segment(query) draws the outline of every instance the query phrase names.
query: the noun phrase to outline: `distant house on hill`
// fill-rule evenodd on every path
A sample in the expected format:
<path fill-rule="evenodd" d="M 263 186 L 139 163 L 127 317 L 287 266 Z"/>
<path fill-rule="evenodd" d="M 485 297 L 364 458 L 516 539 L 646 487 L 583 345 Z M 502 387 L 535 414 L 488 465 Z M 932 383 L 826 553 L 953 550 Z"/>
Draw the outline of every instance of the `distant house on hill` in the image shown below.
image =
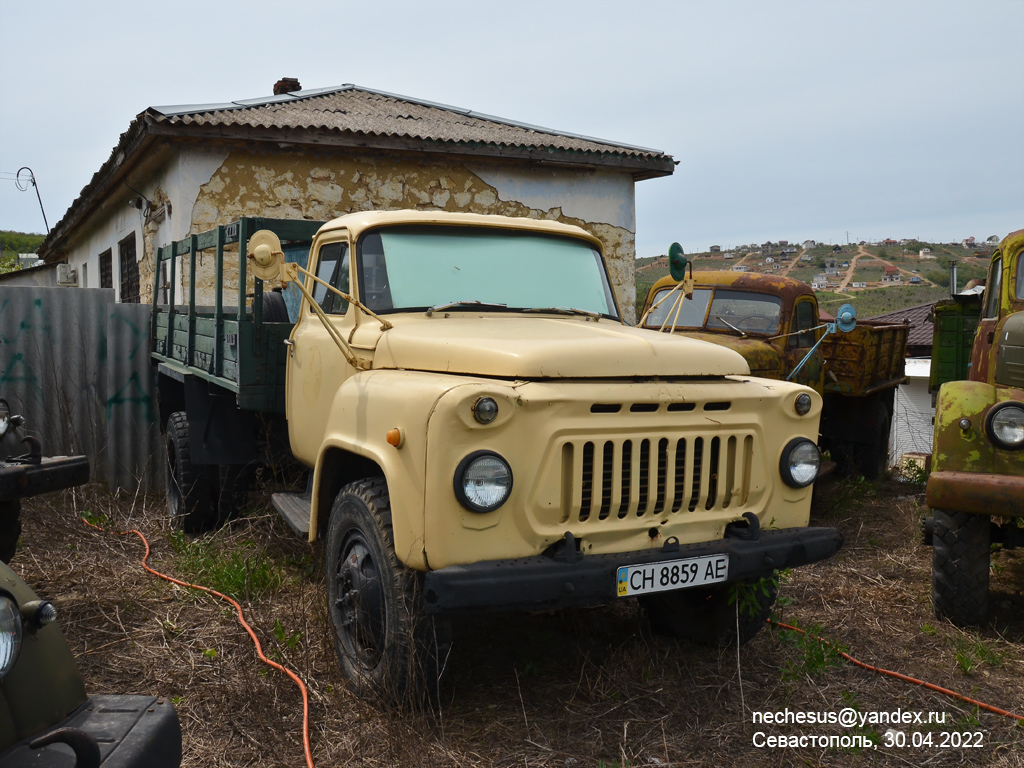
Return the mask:
<path fill-rule="evenodd" d="M 882 282 L 893 283 L 897 283 L 901 282 L 901 275 L 898 268 L 890 265 L 883 266 L 883 273 L 881 279 Z"/>
<path fill-rule="evenodd" d="M 816 246 L 816 242 L 813 240 L 805 240 L 802 244 L 803 248 L 808 250 Z"/>
<path fill-rule="evenodd" d="M 709 252 L 712 253 L 720 253 L 721 251 L 721 246 L 717 245 L 711 245 L 710 248 Z"/>
<path fill-rule="evenodd" d="M 860 281 L 854 281 L 856 282 L 852 282 L 851 287 L 854 288 L 866 288 L 866 282 Z"/>
<path fill-rule="evenodd" d="M 914 285 L 919 285 L 923 284 L 922 278 L 918 276 L 914 276 L 909 279 L 909 284 Z"/>
<path fill-rule="evenodd" d="M 932 254 L 931 248 L 922 248 L 919 252 L 919 257 L 923 259 L 933 259 L 937 258 Z"/>
<path fill-rule="evenodd" d="M 899 241 L 888 238 L 882 241 L 882 245 L 887 246 L 895 246 L 899 245 Z"/>
<path fill-rule="evenodd" d="M 466 110 L 352 85 L 305 90 L 291 77 L 275 83 L 272 96 L 220 104 L 148 107 L 135 118 L 114 149 L 40 247 L 46 263 L 65 262 L 78 273 L 81 287 L 113 287 L 120 302 L 151 301 L 156 248 L 247 216 L 319 221 L 354 212 L 401 209 L 496 214 L 556 220 L 581 226 L 603 242 L 612 284 L 620 297 L 634 295 L 635 185 L 639 181 L 673 174 L 673 157 L 658 151 L 541 128 Z M 214 303 L 214 258 L 197 259 L 197 304 Z M 174 301 L 184 302 L 191 257 L 186 253 L 175 266 Z M 633 302 L 623 302 L 623 313 L 632 320 Z M 223 272 L 229 279 L 234 253 Z M 224 292 L 231 296 L 238 287 L 227 284 Z"/>

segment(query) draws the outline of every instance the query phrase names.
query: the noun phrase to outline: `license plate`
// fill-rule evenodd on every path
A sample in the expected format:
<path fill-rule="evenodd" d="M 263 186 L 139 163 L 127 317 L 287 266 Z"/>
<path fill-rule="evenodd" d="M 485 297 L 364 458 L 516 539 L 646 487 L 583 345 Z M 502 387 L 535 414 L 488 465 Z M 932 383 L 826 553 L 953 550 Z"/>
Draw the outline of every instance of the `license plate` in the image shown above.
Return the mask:
<path fill-rule="evenodd" d="M 617 572 L 617 595 L 623 597 L 672 590 L 723 582 L 727 580 L 729 555 L 717 555 L 638 565 L 620 566 Z"/>

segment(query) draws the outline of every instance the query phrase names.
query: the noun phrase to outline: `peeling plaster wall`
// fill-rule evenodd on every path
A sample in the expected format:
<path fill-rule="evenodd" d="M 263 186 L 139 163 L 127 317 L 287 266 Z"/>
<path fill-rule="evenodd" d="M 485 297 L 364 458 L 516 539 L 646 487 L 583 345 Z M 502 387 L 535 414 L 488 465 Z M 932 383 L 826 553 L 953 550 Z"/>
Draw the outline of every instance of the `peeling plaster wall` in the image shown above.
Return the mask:
<path fill-rule="evenodd" d="M 105 200 L 103 208 L 89 220 L 88 225 L 79 228 L 68 251 L 68 265 L 77 271 L 80 287 L 99 288 L 101 280 L 99 254 L 111 249 L 112 281 L 116 296 L 120 297 L 119 253 L 118 244 L 134 232 L 136 236 L 136 257 L 139 263 L 141 302 L 152 301 L 152 268 L 155 244 L 162 244 L 186 237 L 190 232 L 192 209 L 201 188 L 222 165 L 228 155 L 226 151 L 215 152 L 190 150 L 178 154 L 149 178 L 139 182 L 130 181 L 135 191 L 123 185 Z M 171 205 L 171 214 L 160 221 L 146 221 L 144 211 L 128 207 L 128 203 L 139 192 L 157 207 L 168 201 Z"/>
<path fill-rule="evenodd" d="M 554 170 L 468 168 L 457 163 L 415 161 L 399 155 L 320 156 L 297 153 L 264 154 L 234 152 L 198 191 L 192 211 L 191 232 L 198 233 L 243 216 L 328 220 L 350 212 L 397 209 L 441 210 L 549 219 L 578 225 L 597 236 L 604 243 L 610 276 L 626 321 L 634 321 L 634 281 L 633 182 L 630 174 L 594 173 Z M 212 304 L 214 279 L 212 259 L 203 259 L 197 270 L 197 303 Z M 225 269 L 225 303 L 230 303 L 237 290 Z M 187 257 L 180 268 L 187 274 Z"/>

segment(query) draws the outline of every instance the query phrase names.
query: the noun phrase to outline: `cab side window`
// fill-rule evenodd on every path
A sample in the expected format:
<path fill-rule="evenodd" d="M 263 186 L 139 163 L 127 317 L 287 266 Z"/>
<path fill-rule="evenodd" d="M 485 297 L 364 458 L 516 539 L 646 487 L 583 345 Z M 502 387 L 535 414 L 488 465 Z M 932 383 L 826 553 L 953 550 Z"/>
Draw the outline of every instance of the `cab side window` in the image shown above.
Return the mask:
<path fill-rule="evenodd" d="M 990 278 L 986 287 L 985 306 L 984 318 L 994 318 L 998 317 L 999 311 L 1001 288 L 1002 272 L 1002 259 L 996 259 L 992 265 Z"/>
<path fill-rule="evenodd" d="M 791 347 L 804 348 L 812 347 L 816 343 L 815 333 L 812 329 L 816 327 L 817 321 L 814 303 L 810 301 L 803 301 L 796 304 L 794 312 L 794 318 L 792 332 L 796 334 L 789 337 Z"/>
<path fill-rule="evenodd" d="M 328 243 L 321 247 L 318 255 L 316 276 L 320 279 L 348 295 L 349 291 L 349 252 L 347 243 Z M 349 303 L 320 283 L 314 281 L 312 295 L 315 300 L 325 313 L 342 315 L 346 313 Z"/>

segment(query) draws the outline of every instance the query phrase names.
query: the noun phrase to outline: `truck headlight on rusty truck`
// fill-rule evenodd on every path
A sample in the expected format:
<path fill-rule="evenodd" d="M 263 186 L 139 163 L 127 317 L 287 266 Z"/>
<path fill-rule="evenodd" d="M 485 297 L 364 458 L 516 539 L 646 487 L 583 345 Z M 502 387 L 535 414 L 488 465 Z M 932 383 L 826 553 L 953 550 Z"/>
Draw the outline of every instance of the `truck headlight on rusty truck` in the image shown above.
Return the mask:
<path fill-rule="evenodd" d="M 1007 402 L 996 406 L 991 410 L 986 423 L 986 431 L 993 443 L 1001 448 L 1009 450 L 1021 448 L 1024 444 L 1024 407 L 1017 403 Z"/>

